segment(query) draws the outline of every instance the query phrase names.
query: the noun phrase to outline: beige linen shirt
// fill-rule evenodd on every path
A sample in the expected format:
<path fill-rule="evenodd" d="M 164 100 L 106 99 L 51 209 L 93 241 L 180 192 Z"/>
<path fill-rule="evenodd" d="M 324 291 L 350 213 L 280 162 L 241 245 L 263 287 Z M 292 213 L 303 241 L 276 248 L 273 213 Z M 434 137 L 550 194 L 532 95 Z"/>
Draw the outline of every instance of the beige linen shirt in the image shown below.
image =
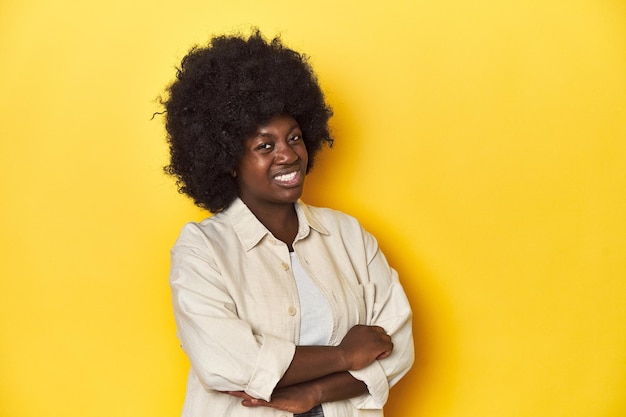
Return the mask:
<path fill-rule="evenodd" d="M 226 210 L 201 222 L 185 224 L 172 250 L 170 282 L 178 337 L 191 363 L 182 417 L 271 417 L 292 416 L 286 412 L 265 407 L 247 408 L 240 404 L 241 400 L 219 391 L 244 391 L 253 397 L 269 400 L 275 386 L 290 364 L 299 341 L 300 315 L 298 292 L 291 269 L 288 247 L 272 235 L 256 218 L 242 201 L 237 199 Z M 351 374 L 367 385 L 369 393 L 353 399 L 323 404 L 325 417 L 380 416 L 391 386 L 409 370 L 414 360 L 410 306 L 395 271 L 389 266 L 376 241 L 354 218 L 337 211 L 309 206 L 299 201 L 296 205 L 299 228 L 293 247 L 298 259 L 327 299 L 332 312 L 333 326 L 330 345 L 338 345 L 350 328 L 357 324 L 380 325 L 391 335 L 395 348 L 390 356 Z"/>

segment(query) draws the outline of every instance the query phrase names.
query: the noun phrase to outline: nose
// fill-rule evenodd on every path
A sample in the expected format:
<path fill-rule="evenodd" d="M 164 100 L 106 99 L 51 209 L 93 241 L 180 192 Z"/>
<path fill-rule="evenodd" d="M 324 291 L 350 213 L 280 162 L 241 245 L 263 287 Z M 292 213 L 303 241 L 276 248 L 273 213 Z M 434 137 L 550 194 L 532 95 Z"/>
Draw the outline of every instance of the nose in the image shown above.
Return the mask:
<path fill-rule="evenodd" d="M 276 148 L 275 159 L 276 163 L 285 164 L 289 164 L 295 162 L 299 157 L 295 151 L 289 144 L 285 143 L 280 143 Z"/>

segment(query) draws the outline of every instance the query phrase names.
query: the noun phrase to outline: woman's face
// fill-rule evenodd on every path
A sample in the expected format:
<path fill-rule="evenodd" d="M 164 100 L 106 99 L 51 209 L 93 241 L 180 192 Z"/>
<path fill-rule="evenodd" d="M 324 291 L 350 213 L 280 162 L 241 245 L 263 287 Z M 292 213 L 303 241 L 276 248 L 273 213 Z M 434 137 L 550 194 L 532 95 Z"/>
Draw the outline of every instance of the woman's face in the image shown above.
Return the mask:
<path fill-rule="evenodd" d="M 239 187 L 239 196 L 253 212 L 255 208 L 267 208 L 279 204 L 292 204 L 301 196 L 308 162 L 308 154 L 300 128 L 295 119 L 287 115 L 274 116 L 267 124 L 259 126 L 253 135 L 244 140 L 244 151 L 235 171 Z"/>

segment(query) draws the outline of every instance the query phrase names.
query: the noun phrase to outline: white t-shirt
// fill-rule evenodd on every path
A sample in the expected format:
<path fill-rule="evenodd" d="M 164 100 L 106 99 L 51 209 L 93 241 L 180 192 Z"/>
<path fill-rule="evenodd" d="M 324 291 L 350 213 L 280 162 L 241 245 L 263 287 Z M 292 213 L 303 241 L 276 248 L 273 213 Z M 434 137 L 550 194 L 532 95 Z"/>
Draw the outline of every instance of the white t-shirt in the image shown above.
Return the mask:
<path fill-rule="evenodd" d="M 297 287 L 300 303 L 301 316 L 299 345 L 305 346 L 320 345 L 328 345 L 332 334 L 332 315 L 330 307 L 326 299 L 318 287 L 313 281 L 310 276 L 300 263 L 296 254 L 293 252 L 290 253 L 291 264 Z"/>

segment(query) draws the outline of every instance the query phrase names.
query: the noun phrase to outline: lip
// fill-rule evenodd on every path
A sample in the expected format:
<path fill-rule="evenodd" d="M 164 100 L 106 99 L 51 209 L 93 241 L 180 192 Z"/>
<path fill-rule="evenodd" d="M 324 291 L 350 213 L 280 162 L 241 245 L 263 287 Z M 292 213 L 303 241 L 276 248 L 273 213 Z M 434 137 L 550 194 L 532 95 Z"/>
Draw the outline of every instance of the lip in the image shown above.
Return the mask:
<path fill-rule="evenodd" d="M 302 171 L 299 167 L 298 169 L 294 169 L 281 171 L 276 173 L 272 176 L 272 180 L 277 184 L 282 187 L 288 187 L 286 188 L 295 187 L 301 185 L 303 178 Z"/>

